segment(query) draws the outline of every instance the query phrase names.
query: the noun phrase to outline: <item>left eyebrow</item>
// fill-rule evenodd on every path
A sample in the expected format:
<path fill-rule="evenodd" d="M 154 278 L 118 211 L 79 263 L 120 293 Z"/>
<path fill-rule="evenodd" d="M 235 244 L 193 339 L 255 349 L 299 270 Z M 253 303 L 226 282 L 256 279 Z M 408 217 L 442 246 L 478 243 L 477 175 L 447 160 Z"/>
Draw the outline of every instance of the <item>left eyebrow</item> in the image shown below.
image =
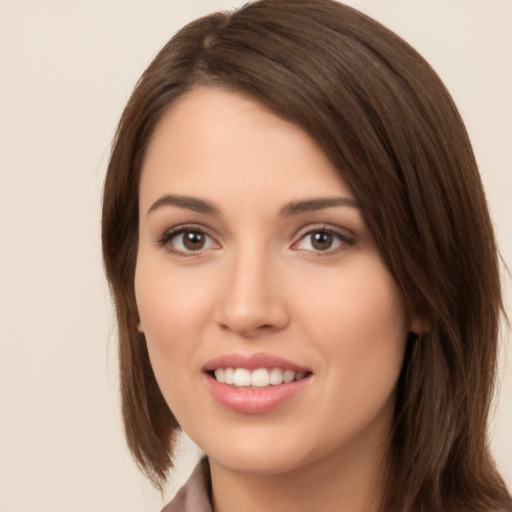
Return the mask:
<path fill-rule="evenodd" d="M 161 197 L 156 201 L 152 205 L 147 212 L 148 214 L 160 208 L 167 206 L 174 206 L 202 213 L 218 215 L 220 212 L 214 205 L 207 201 L 195 197 L 167 194 Z"/>
<path fill-rule="evenodd" d="M 346 197 L 329 197 L 325 198 L 317 198 L 305 200 L 293 201 L 282 207 L 279 213 L 283 217 L 287 217 L 309 212 L 327 208 L 343 206 L 344 207 L 360 208 L 358 202 L 354 199 Z"/>

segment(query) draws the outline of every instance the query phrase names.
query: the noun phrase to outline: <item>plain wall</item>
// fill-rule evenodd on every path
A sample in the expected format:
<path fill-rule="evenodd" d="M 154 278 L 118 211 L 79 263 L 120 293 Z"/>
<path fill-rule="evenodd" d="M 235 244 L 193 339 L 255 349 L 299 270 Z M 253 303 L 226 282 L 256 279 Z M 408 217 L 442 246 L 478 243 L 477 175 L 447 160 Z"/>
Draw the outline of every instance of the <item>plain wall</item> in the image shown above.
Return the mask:
<path fill-rule="evenodd" d="M 210 11 L 244 3 L 225 0 L 0 0 L 0 497 L 0 512 L 50 511 L 55 512 L 160 511 L 163 499 L 139 474 L 125 447 L 119 411 L 115 327 L 100 256 L 100 209 L 102 184 L 115 126 L 135 82 L 162 44 L 184 23 Z M 431 62 L 451 91 L 468 126 L 481 171 L 504 260 L 512 267 L 512 29 L 512 0 L 352 0 L 347 2 L 383 22 L 411 43 Z M 507 354 L 503 351 L 501 391 L 492 428 L 492 447 L 508 485 L 512 485 L 512 368 L 506 368 Z M 187 444 L 173 484 L 166 493 L 166 500 L 185 479 L 199 453 Z M 507 300 L 511 305 L 510 281 L 507 277 Z"/>

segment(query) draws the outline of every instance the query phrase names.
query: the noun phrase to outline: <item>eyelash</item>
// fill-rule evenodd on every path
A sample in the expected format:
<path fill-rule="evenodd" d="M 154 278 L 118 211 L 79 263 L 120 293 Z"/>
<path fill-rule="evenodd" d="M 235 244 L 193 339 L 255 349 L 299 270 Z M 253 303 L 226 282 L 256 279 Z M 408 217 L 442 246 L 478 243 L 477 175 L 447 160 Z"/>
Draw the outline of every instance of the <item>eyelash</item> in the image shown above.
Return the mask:
<path fill-rule="evenodd" d="M 166 248 L 169 252 L 179 257 L 196 257 L 206 250 L 212 249 L 214 247 L 202 247 L 197 250 L 184 250 L 176 248 L 172 243 L 173 239 L 188 232 L 192 234 L 201 235 L 207 238 L 213 244 L 218 245 L 205 228 L 199 225 L 191 224 L 177 226 L 167 231 L 161 237 L 158 242 L 159 245 Z M 354 239 L 346 234 L 340 232 L 340 230 L 326 225 L 309 230 L 300 235 L 299 239 L 291 245 L 292 250 L 301 250 L 298 246 L 309 237 L 318 234 L 332 236 L 333 240 L 337 240 L 337 245 L 333 248 L 328 248 L 325 250 L 305 249 L 305 250 L 318 256 L 327 256 L 335 254 L 339 251 L 354 244 Z M 312 245 L 311 237 L 310 239 L 310 245 Z"/>
<path fill-rule="evenodd" d="M 202 248 L 196 251 L 191 250 L 189 251 L 178 249 L 172 244 L 173 239 L 188 232 L 199 235 L 203 235 L 216 244 L 216 243 L 203 226 L 192 224 L 188 224 L 184 225 L 181 225 L 166 231 L 158 241 L 159 245 L 166 248 L 170 252 L 175 255 L 181 257 L 196 257 L 203 251 L 211 248 Z"/>
<path fill-rule="evenodd" d="M 324 225 L 312 229 L 308 229 L 305 233 L 301 234 L 297 242 L 292 245 L 292 249 L 295 249 L 299 244 L 307 239 L 307 237 L 310 237 L 310 246 L 313 243 L 311 237 L 318 234 L 332 236 L 333 240 L 337 240 L 337 245 L 333 248 L 330 247 L 325 250 L 305 249 L 309 252 L 320 257 L 333 255 L 344 249 L 353 245 L 354 243 L 354 238 L 345 233 L 342 233 L 339 228 L 332 227 L 324 224 Z"/>

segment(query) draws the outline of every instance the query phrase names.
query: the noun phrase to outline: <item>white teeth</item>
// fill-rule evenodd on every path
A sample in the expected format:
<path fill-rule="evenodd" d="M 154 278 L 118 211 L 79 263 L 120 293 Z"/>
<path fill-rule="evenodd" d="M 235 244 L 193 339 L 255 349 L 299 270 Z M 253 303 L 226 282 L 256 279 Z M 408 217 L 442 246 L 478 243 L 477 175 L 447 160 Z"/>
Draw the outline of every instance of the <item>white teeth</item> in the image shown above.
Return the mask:
<path fill-rule="evenodd" d="M 226 368 L 224 371 L 224 375 L 225 383 L 231 385 L 235 384 L 234 383 L 234 370 L 231 368 Z"/>
<path fill-rule="evenodd" d="M 234 372 L 234 385 L 238 387 L 245 386 L 250 386 L 251 384 L 251 373 L 249 370 L 242 368 L 237 368 Z"/>
<path fill-rule="evenodd" d="M 279 368 L 273 368 L 270 372 L 270 376 L 269 381 L 271 385 L 278 385 L 282 383 L 283 381 L 283 371 Z"/>
<path fill-rule="evenodd" d="M 215 377 L 218 382 L 225 383 L 225 373 L 223 369 L 219 368 L 220 369 L 216 369 L 214 372 Z"/>
<path fill-rule="evenodd" d="M 269 386 L 270 380 L 269 374 L 268 370 L 264 369 L 258 369 L 253 371 L 251 377 L 251 386 L 258 387 L 265 387 Z"/>
<path fill-rule="evenodd" d="M 283 375 L 283 382 L 288 383 L 293 382 L 295 379 L 295 372 L 290 370 L 286 370 Z"/>
<path fill-rule="evenodd" d="M 280 368 L 274 368 L 270 370 L 264 368 L 260 368 L 253 371 L 243 368 L 219 368 L 214 371 L 215 378 L 218 382 L 239 387 L 243 387 L 264 388 L 270 385 L 274 386 L 299 380 L 306 378 L 307 372 L 296 372 L 292 370 L 284 370 Z"/>

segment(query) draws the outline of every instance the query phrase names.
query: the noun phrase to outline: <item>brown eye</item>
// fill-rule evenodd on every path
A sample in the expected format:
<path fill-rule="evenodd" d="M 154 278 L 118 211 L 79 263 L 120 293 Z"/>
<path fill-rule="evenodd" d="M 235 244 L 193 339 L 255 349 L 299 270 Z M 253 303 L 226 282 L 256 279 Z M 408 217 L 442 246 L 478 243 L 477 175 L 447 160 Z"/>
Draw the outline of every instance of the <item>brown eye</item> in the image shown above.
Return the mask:
<path fill-rule="evenodd" d="M 323 251 L 327 250 L 331 248 L 333 244 L 333 237 L 332 233 L 321 231 L 322 232 L 317 232 L 310 234 L 311 240 L 311 245 L 314 249 L 319 251 Z"/>
<path fill-rule="evenodd" d="M 165 247 L 171 252 L 180 256 L 191 255 L 195 253 L 199 253 L 204 250 L 219 248 L 218 244 L 205 232 L 198 228 L 190 227 L 179 227 L 164 234 L 158 243 L 162 246 Z"/>
<path fill-rule="evenodd" d="M 192 251 L 203 249 L 206 241 L 206 237 L 204 233 L 193 231 L 187 231 L 182 234 L 182 243 L 185 249 Z"/>
<path fill-rule="evenodd" d="M 316 253 L 326 253 L 330 254 L 339 249 L 352 245 L 353 239 L 344 234 L 338 232 L 333 229 L 322 228 L 320 229 L 314 229 L 307 232 L 293 245 L 293 249 Z"/>

